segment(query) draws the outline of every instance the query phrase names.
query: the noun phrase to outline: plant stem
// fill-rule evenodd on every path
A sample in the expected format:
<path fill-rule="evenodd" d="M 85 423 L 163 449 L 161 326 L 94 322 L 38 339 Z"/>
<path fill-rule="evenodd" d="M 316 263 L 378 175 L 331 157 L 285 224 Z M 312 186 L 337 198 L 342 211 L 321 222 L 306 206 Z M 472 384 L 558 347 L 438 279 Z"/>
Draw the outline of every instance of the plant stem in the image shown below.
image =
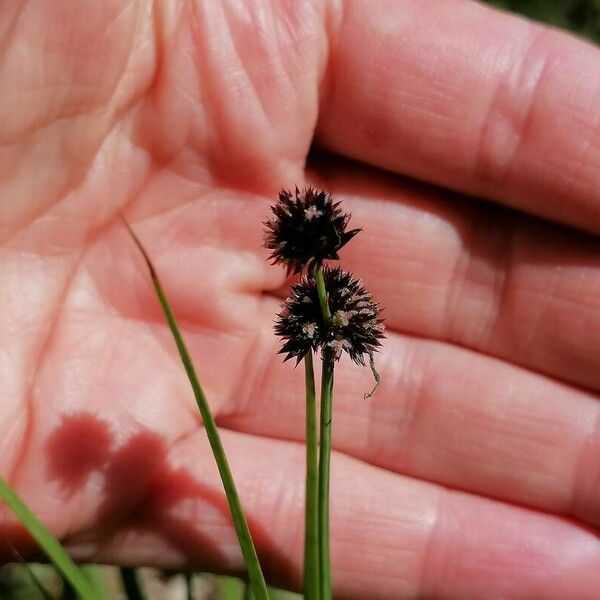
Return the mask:
<path fill-rule="evenodd" d="M 320 439 L 318 495 L 319 493 L 319 544 L 321 600 L 329 600 L 332 596 L 329 539 L 329 490 L 330 468 L 331 442 L 332 396 L 334 374 L 334 361 L 331 349 L 324 349 L 321 385 Z"/>
<path fill-rule="evenodd" d="M 245 562 L 251 587 L 255 600 L 269 600 L 269 594 L 256 551 L 242 507 L 216 424 L 205 396 L 198 379 L 190 356 L 182 337 L 169 303 L 161 285 L 159 278 L 145 249 L 126 221 L 124 222 L 144 258 L 149 269 L 154 287 L 178 350 L 192 388 L 218 469 L 227 498 L 234 526 Z"/>
<path fill-rule="evenodd" d="M 329 494 L 332 416 L 334 369 L 335 357 L 331 348 L 325 347 L 322 354 L 321 402 L 320 413 L 318 502 L 319 536 L 320 584 L 320 600 L 330 600 L 332 595 L 329 530 Z M 317 289 L 323 317 L 325 324 L 329 325 L 331 317 L 324 277 L 323 268 L 319 267 L 315 274 Z"/>
<path fill-rule="evenodd" d="M 95 600 L 99 597 L 93 587 L 73 561 L 60 543 L 25 504 L 13 488 L 0 476 L 0 497 L 14 513 L 35 540 L 79 596 L 85 600 Z"/>
<path fill-rule="evenodd" d="M 316 272 L 315 276 L 320 304 L 323 317 L 326 324 L 328 324 L 331 319 L 331 313 L 329 307 L 323 272 L 323 268 L 319 267 Z"/>
<path fill-rule="evenodd" d="M 305 514 L 304 567 L 304 594 L 305 600 L 319 600 L 320 596 L 319 577 L 320 568 L 319 557 L 319 530 L 318 507 L 318 446 L 316 400 L 315 384 L 312 351 L 308 351 L 304 359 L 305 367 L 306 401 L 306 459 Z"/>
<path fill-rule="evenodd" d="M 103 600 L 108 599 L 108 592 L 105 585 L 104 577 L 102 567 L 93 563 L 90 563 L 81 565 L 81 570 L 92 586 L 95 590 L 96 594 Z"/>

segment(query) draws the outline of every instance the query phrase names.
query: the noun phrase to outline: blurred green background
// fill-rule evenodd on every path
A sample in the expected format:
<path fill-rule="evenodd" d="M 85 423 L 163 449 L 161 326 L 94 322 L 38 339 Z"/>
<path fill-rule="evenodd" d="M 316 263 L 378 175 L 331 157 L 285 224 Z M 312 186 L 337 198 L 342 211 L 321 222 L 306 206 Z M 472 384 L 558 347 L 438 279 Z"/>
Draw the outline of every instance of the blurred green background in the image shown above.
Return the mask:
<path fill-rule="evenodd" d="M 600 0 L 485 0 L 490 4 L 508 10 L 522 14 L 534 19 L 559 27 L 570 30 L 596 42 L 600 44 Z"/>

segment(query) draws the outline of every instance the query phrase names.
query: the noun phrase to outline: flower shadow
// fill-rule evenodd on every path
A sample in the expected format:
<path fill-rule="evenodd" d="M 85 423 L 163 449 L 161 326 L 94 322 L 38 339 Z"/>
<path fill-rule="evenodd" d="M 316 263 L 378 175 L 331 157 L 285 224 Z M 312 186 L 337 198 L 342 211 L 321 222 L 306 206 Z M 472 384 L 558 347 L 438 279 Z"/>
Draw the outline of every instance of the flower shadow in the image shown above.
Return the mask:
<path fill-rule="evenodd" d="M 63 493 L 66 510 L 76 494 L 82 491 L 93 475 L 101 482 L 93 520 L 83 529 L 75 531 L 64 541 L 77 547 L 82 543 L 96 552 L 112 541 L 146 536 L 159 538 L 180 557 L 176 568 L 210 570 L 216 573 L 231 569 L 231 555 L 226 556 L 219 539 L 206 533 L 206 524 L 222 518 L 231 523 L 227 499 L 222 489 L 200 481 L 189 470 L 171 465 L 166 442 L 157 433 L 141 429 L 119 444 L 108 422 L 90 412 L 80 412 L 64 418 L 47 442 L 48 473 L 51 480 L 58 482 Z M 297 581 L 297 573 L 290 561 L 282 557 L 268 531 L 247 515 L 252 534 L 266 567 L 265 572 L 279 582 Z M 36 544 L 21 525 L 13 521 L 0 526 L 0 559 L 15 561 L 17 551 L 27 559 L 43 557 Z M 153 562 L 160 564 L 160 555 Z M 198 460 L 208 460 L 200 455 Z"/>

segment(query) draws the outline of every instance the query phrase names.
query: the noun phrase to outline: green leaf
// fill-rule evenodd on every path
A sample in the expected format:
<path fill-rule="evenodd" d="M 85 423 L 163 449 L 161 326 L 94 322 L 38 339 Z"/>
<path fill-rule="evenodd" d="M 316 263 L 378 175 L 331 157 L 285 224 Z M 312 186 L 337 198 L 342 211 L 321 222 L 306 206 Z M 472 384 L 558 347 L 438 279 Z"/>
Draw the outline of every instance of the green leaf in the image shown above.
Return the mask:
<path fill-rule="evenodd" d="M 60 543 L 25 504 L 11 486 L 0 476 L 0 496 L 17 517 L 46 554 L 81 598 L 85 600 L 99 600 L 95 591 L 86 578 L 70 557 Z"/>
<path fill-rule="evenodd" d="M 230 511 L 240 547 L 245 561 L 250 584 L 255 600 L 270 600 L 269 594 L 250 532 L 241 504 L 215 421 L 203 390 L 196 374 L 194 366 L 159 278 L 147 252 L 127 222 L 123 219 L 125 225 L 147 264 L 155 291 L 172 334 L 195 397 L 202 419 L 203 423 L 217 466 L 228 502 Z"/>
<path fill-rule="evenodd" d="M 19 562 L 6 564 L 0 567 L 0 598 L 14 600 L 54 600 L 55 597 L 46 586 L 50 584 L 50 589 L 55 589 L 56 571 L 52 565 L 29 564 L 25 562 L 15 549 L 15 555 Z"/>

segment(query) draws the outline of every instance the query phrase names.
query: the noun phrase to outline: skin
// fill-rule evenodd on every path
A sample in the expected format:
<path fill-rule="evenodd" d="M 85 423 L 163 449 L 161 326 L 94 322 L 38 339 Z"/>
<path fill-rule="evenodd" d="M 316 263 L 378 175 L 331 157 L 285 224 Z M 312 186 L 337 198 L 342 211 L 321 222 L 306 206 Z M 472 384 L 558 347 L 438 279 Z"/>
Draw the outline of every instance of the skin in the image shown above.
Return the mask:
<path fill-rule="evenodd" d="M 331 191 L 364 231 L 343 250 L 341 264 L 361 277 L 385 310 L 389 335 L 377 360 L 383 383 L 371 401 L 361 399 L 372 383 L 369 372 L 341 360 L 336 372 L 332 474 L 332 556 L 336 597 L 346 599 L 451 598 L 594 599 L 600 588 L 600 151 L 600 51 L 581 41 L 464 0 L 285 2 L 266 1 L 80 2 L 0 2 L 0 382 L 0 470 L 79 560 L 238 572 L 244 568 L 197 409 L 142 261 L 119 219 L 123 212 L 153 257 L 210 399 L 268 578 L 293 589 L 301 584 L 304 454 L 303 371 L 281 363 L 271 325 L 286 287 L 284 272 L 265 263 L 261 224 L 278 189 L 312 182 Z M 36 551 L 7 509 L 0 510 L 0 550 L 5 561 Z"/>

